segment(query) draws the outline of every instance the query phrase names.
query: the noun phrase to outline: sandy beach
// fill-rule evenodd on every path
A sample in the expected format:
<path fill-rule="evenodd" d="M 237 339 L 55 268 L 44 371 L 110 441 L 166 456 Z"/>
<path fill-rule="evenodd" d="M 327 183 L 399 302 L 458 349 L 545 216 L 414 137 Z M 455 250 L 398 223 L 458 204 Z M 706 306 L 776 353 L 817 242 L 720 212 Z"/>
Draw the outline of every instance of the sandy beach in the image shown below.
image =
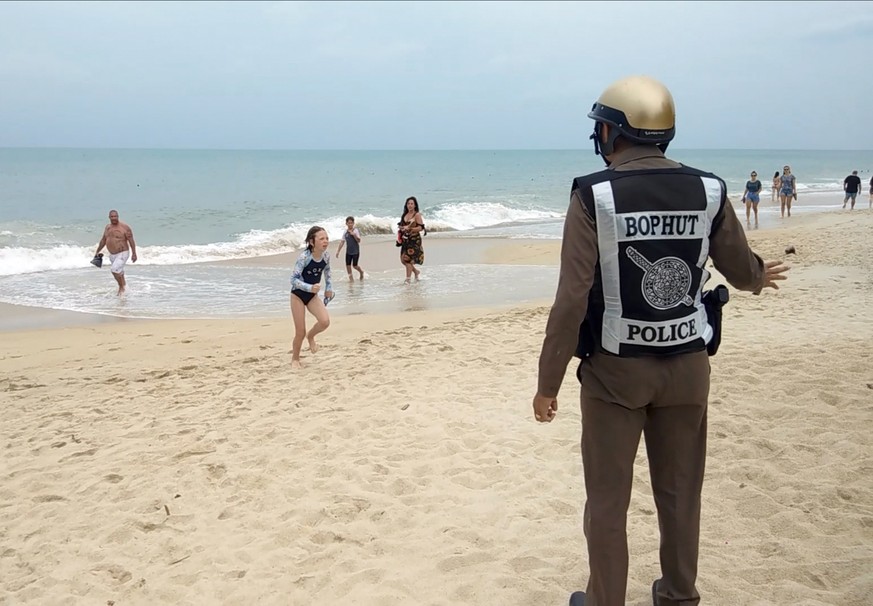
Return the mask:
<path fill-rule="evenodd" d="M 0 333 L 0 390 L 3 412 L 0 436 L 0 604 L 195 605 L 560 605 L 587 581 L 587 556 L 580 522 L 585 491 L 581 481 L 579 391 L 571 363 L 561 392 L 558 419 L 546 426 L 533 421 L 530 404 L 551 292 L 532 305 L 335 316 L 317 354 L 303 350 L 303 371 L 290 370 L 290 319 L 93 322 L 81 325 L 58 318 L 45 328 Z M 704 605 L 863 606 L 873 601 L 873 337 L 873 212 L 863 209 L 797 216 L 778 227 L 749 233 L 754 249 L 766 258 L 782 258 L 788 243 L 796 247 L 788 283 L 759 297 L 732 291 L 720 354 L 712 359 L 709 456 L 703 498 L 699 588 Z M 627 604 L 649 606 L 651 581 L 657 577 L 658 526 L 641 446 L 628 524 L 630 563 Z M 492 263 L 557 264 L 560 242 L 504 242 L 476 251 Z"/>

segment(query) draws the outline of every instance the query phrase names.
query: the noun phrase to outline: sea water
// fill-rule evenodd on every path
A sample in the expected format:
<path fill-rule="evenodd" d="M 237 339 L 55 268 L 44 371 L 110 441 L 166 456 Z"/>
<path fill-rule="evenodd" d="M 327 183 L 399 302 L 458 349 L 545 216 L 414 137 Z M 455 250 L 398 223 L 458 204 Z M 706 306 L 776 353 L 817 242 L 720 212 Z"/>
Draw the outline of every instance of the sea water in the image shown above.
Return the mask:
<path fill-rule="evenodd" d="M 368 245 L 380 242 L 387 246 L 408 196 L 417 196 L 429 232 L 424 246 L 435 237 L 560 238 L 572 178 L 601 168 L 603 162 L 589 150 L 451 151 L 261 151 L 52 149 L 0 149 L 0 302 L 129 317 L 270 317 L 287 314 L 290 267 L 233 265 L 225 262 L 298 251 L 310 225 L 325 226 L 332 241 L 341 237 L 346 215 L 354 215 Z M 342 264 L 333 261 L 337 295 L 330 307 L 340 313 L 363 313 L 378 309 L 389 311 L 458 305 L 486 305 L 540 298 L 555 291 L 557 268 L 478 264 L 472 259 L 467 263 L 426 267 L 423 283 L 403 285 L 403 268 L 371 274 L 363 285 L 346 284 Z M 770 183 L 774 172 L 789 164 L 797 178 L 797 212 L 818 212 L 841 207 L 842 179 L 856 169 L 866 185 L 873 168 L 873 152 L 803 151 L 670 150 L 670 157 L 725 178 L 731 196 L 738 197 L 752 169 L 762 182 L 761 222 L 778 215 L 778 204 L 770 204 Z M 89 265 L 112 208 L 134 229 L 139 261 L 127 267 L 131 292 L 118 299 L 109 273 Z M 834 194 L 809 198 L 804 195 L 817 192 Z"/>

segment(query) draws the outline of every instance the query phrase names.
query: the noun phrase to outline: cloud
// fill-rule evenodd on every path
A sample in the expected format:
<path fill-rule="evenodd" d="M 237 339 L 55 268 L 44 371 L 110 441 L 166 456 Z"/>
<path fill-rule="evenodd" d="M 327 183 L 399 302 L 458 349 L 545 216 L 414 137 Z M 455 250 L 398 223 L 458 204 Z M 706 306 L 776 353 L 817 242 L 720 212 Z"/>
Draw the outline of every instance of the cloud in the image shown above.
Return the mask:
<path fill-rule="evenodd" d="M 861 16 L 859 17 L 843 17 L 837 20 L 829 20 L 823 23 L 813 22 L 800 32 L 800 37 L 806 40 L 834 44 L 850 41 L 862 41 L 869 44 L 873 38 L 873 17 Z"/>
<path fill-rule="evenodd" d="M 173 147 L 293 146 L 303 148 L 424 148 L 567 147 L 566 141 L 582 140 L 589 127 L 585 114 L 601 90 L 618 77 L 644 72 L 662 80 L 671 88 L 682 116 L 682 146 L 843 147 L 845 120 L 867 124 L 873 85 L 860 71 L 873 21 L 873 3 L 809 2 L 669 2 L 243 2 L 19 3 L 0 3 L 0 76 L 5 82 L 0 111 L 15 118 L 15 129 L 6 128 L 2 145 L 27 145 L 36 140 L 62 145 L 136 146 L 138 141 Z M 844 93 L 855 77 L 851 96 Z"/>

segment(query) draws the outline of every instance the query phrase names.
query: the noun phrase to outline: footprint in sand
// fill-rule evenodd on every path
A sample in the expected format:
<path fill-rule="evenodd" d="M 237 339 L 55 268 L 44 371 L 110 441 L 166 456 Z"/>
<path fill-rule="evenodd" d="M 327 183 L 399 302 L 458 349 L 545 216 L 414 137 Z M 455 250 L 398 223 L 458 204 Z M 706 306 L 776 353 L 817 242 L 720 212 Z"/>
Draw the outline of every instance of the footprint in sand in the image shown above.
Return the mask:
<path fill-rule="evenodd" d="M 62 501 L 68 501 L 65 497 L 58 495 L 41 495 L 33 498 L 32 500 L 37 503 L 55 502 Z"/>
<path fill-rule="evenodd" d="M 132 574 L 121 566 L 112 565 L 104 568 L 93 569 L 91 573 L 96 575 L 106 573 L 115 581 L 122 584 L 131 580 Z"/>
<path fill-rule="evenodd" d="M 208 477 L 213 480 L 217 480 L 222 478 L 226 475 L 227 471 L 225 464 L 208 464 L 204 467 L 206 467 Z"/>

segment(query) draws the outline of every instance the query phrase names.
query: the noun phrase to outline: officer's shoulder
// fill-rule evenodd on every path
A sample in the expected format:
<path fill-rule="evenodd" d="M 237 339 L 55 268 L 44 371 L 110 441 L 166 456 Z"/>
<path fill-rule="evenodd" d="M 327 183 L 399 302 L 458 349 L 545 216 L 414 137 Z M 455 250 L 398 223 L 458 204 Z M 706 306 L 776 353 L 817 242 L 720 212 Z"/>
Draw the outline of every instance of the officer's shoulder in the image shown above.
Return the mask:
<path fill-rule="evenodd" d="M 574 178 L 572 188 L 573 190 L 578 189 L 583 189 L 591 186 L 597 183 L 614 179 L 616 175 L 615 171 L 604 169 L 599 171 Z"/>
<path fill-rule="evenodd" d="M 691 174 L 696 176 L 712 178 L 720 181 L 724 181 L 719 176 L 709 171 L 702 170 L 695 167 L 689 166 L 684 164 L 680 164 L 681 167 L 686 173 Z"/>

